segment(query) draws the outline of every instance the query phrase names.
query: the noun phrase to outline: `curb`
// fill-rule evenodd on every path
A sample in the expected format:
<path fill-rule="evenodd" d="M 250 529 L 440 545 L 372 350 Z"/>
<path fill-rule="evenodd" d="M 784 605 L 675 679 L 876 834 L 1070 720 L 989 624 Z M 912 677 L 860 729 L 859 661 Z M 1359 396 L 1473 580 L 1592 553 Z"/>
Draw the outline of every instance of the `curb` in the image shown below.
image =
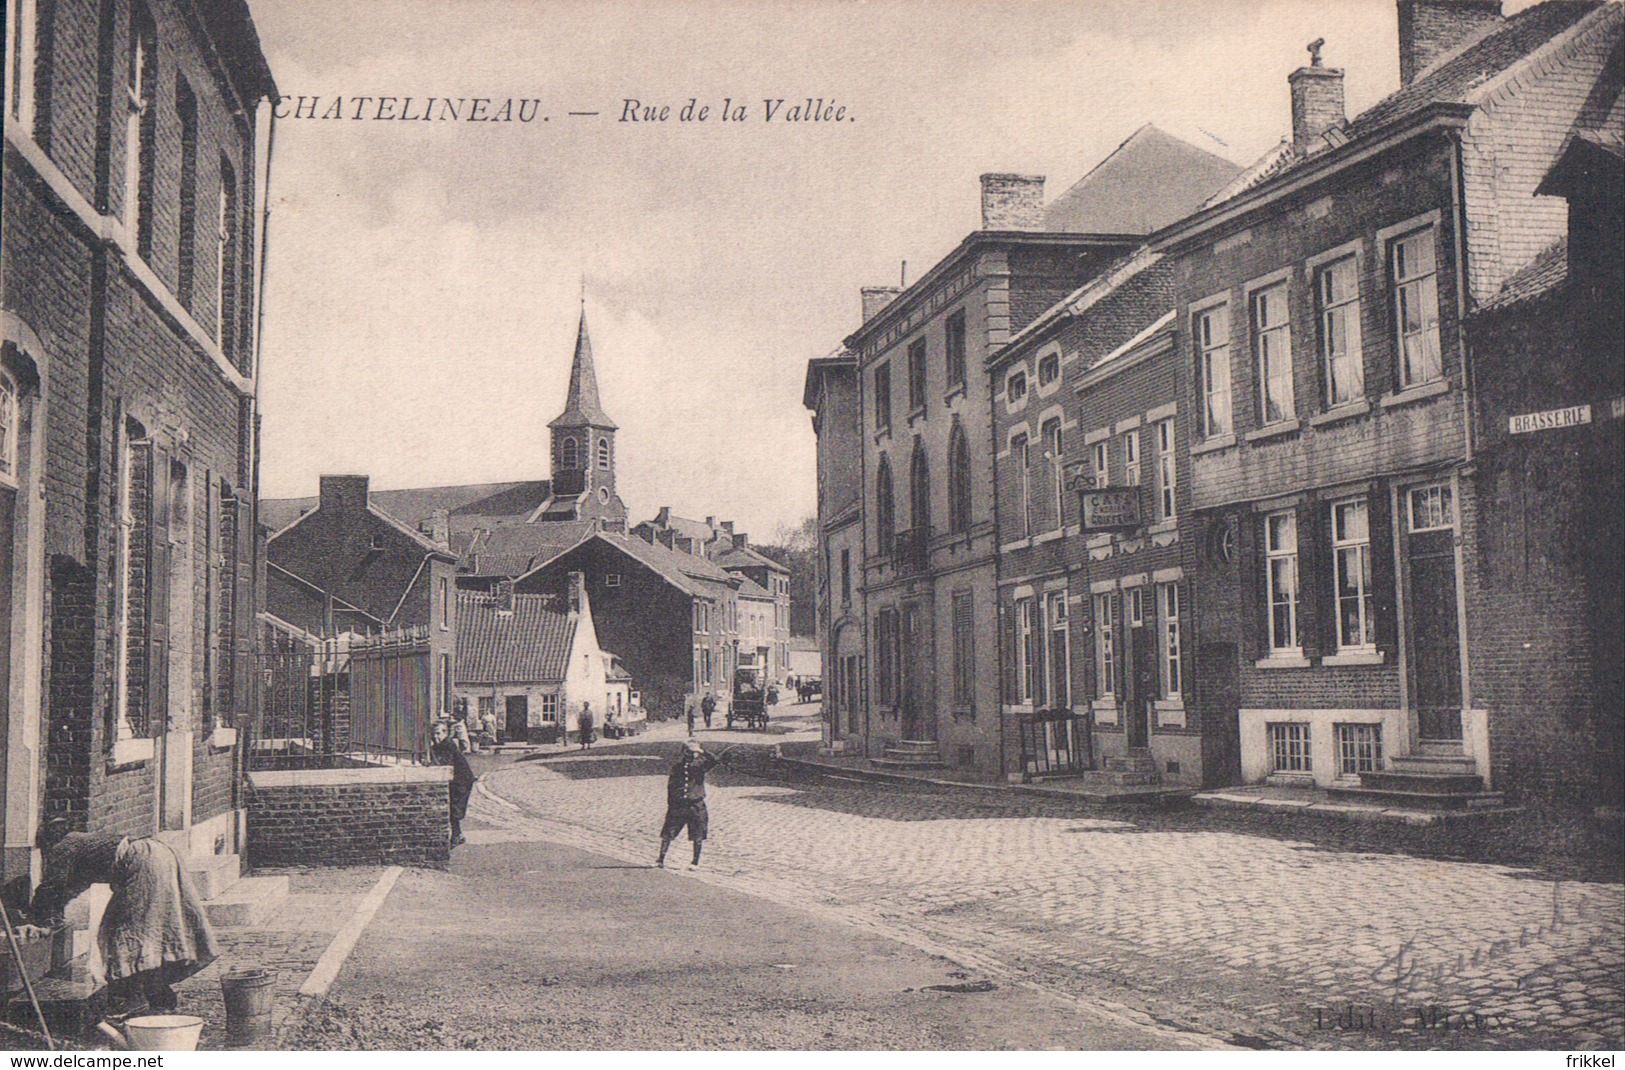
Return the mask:
<path fill-rule="evenodd" d="M 916 785 L 1008 795 L 1023 795 L 1102 806 L 1138 806 L 1163 805 L 1171 799 L 1188 799 L 1195 789 L 1171 789 L 1165 792 L 1141 793 L 1132 796 L 1108 797 L 1089 795 L 1046 787 L 1042 785 L 981 783 L 948 780 L 868 769 L 834 766 L 807 759 L 779 756 L 778 763 L 814 772 L 849 776 L 853 778 L 884 783 Z"/>

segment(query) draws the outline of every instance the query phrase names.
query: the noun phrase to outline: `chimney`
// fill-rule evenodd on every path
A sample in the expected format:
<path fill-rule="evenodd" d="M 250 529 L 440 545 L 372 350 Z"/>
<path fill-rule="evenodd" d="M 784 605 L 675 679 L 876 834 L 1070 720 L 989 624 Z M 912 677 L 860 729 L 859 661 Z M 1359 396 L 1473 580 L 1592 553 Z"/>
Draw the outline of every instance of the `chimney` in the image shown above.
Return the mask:
<path fill-rule="evenodd" d="M 981 195 L 982 229 L 1000 231 L 1040 231 L 1044 229 L 1043 204 L 1044 176 L 990 173 L 981 175 Z"/>
<path fill-rule="evenodd" d="M 1342 69 L 1323 67 L 1320 53 L 1325 41 L 1321 38 L 1307 45 L 1311 58 L 1310 65 L 1296 70 L 1289 77 L 1291 93 L 1294 149 L 1299 156 L 1308 155 L 1324 133 L 1341 125 L 1346 120 L 1343 73 Z"/>
<path fill-rule="evenodd" d="M 720 526 L 724 534 L 731 540 L 734 534 L 734 521 L 723 521 Z"/>
<path fill-rule="evenodd" d="M 449 519 L 449 511 L 443 510 L 436 510 L 428 517 L 422 519 L 419 524 L 419 532 L 440 545 L 449 547 L 450 542 Z"/>
<path fill-rule="evenodd" d="M 514 608 L 514 582 L 512 578 L 504 577 L 498 580 L 497 594 L 498 610 L 504 612 L 512 612 Z"/>
<path fill-rule="evenodd" d="M 578 615 L 582 610 L 585 603 L 585 583 L 584 574 L 579 571 L 573 571 L 568 574 L 568 613 L 573 616 Z"/>
<path fill-rule="evenodd" d="M 866 323 L 881 311 L 902 292 L 899 287 L 877 286 L 859 288 L 862 306 L 862 321 Z"/>
<path fill-rule="evenodd" d="M 737 533 L 732 536 L 732 540 L 734 548 L 739 549 L 747 548 L 749 544 L 748 534 L 744 533 Z"/>
<path fill-rule="evenodd" d="M 714 515 L 705 517 L 705 523 L 708 528 L 715 529 L 716 527 L 716 518 Z"/>
<path fill-rule="evenodd" d="M 654 522 L 657 527 L 663 528 L 669 525 L 670 511 L 670 507 L 666 506 L 662 506 L 659 510 Z"/>
<path fill-rule="evenodd" d="M 369 489 L 369 477 L 362 475 L 322 475 L 319 482 L 319 509 L 323 511 L 343 512 L 354 511 L 364 511 L 367 505 Z"/>
<path fill-rule="evenodd" d="M 693 556 L 693 541 L 687 537 L 673 533 L 671 540 L 671 547 L 674 551 L 684 553 Z"/>
<path fill-rule="evenodd" d="M 1501 0 L 1398 0 L 1398 23 L 1400 80 L 1402 86 L 1411 84 L 1444 57 L 1485 36 L 1503 22 Z"/>

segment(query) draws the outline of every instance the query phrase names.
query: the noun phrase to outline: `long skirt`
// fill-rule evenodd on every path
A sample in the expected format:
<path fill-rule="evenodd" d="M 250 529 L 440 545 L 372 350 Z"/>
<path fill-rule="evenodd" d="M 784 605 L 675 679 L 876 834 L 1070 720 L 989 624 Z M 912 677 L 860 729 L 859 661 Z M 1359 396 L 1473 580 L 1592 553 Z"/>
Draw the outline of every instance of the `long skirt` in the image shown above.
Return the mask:
<path fill-rule="evenodd" d="M 115 860 L 111 895 L 99 931 L 99 943 L 109 982 L 161 967 L 172 980 L 182 978 L 210 963 L 219 953 L 217 942 L 203 909 L 201 900 L 173 848 L 152 839 L 133 839 L 121 846 Z"/>

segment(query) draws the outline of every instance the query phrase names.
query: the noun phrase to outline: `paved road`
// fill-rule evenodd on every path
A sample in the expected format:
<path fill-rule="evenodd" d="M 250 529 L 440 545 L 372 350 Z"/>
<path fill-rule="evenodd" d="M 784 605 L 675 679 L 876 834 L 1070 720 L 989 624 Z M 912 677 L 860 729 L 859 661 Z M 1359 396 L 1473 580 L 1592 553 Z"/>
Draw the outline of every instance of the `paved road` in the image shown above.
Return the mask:
<path fill-rule="evenodd" d="M 827 776 L 785 780 L 723 773 L 711 793 L 713 838 L 696 879 L 817 912 L 948 956 L 982 975 L 1041 987 L 1102 1015 L 1165 1029 L 1170 1045 L 1205 1036 L 1232 1043 L 1326 1047 L 1617 1047 L 1625 1038 L 1625 896 L 1619 883 L 1555 879 L 1506 867 L 1332 848 L 1215 817 L 1098 810 L 1044 799 L 882 785 Z M 544 839 L 637 861 L 651 861 L 664 798 L 663 775 L 676 743 L 644 742 L 499 767 L 484 777 L 472 813 L 490 829 L 470 835 L 472 843 Z"/>

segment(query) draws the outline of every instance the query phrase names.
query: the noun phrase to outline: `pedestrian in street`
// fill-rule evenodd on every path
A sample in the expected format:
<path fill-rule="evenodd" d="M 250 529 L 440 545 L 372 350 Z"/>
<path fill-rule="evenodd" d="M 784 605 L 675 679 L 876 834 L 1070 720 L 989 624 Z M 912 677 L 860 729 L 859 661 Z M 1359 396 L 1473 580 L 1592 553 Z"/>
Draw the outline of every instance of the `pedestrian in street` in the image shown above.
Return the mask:
<path fill-rule="evenodd" d="M 589 702 L 584 702 L 578 718 L 579 744 L 582 750 L 588 749 L 595 739 L 594 728 L 594 718 Z"/>
<path fill-rule="evenodd" d="M 704 725 L 707 729 L 711 728 L 713 715 L 717 706 L 717 702 L 714 694 L 707 693 L 704 697 L 701 703 L 701 709 L 703 716 Z"/>
<path fill-rule="evenodd" d="M 451 847 L 455 848 L 465 842 L 461 830 L 461 824 L 466 815 L 469 799 L 477 779 L 461 749 L 451 737 L 451 727 L 447 721 L 442 720 L 435 723 L 432 730 L 433 740 L 430 750 L 430 764 L 450 766 L 453 772 L 449 788 Z"/>
<path fill-rule="evenodd" d="M 481 716 L 481 736 L 484 743 L 493 748 L 499 743 L 496 715 L 493 708 L 484 711 Z"/>
<path fill-rule="evenodd" d="M 33 895 L 30 921 L 47 929 L 58 927 L 66 905 L 93 884 L 108 884 L 112 889 L 97 934 L 114 1014 L 138 1010 L 142 999 L 154 1013 L 172 1012 L 179 1003 L 172 986 L 207 966 L 218 955 L 218 946 L 200 899 L 175 850 L 157 839 L 71 831 L 66 818 L 55 818 L 42 827 L 35 843 L 42 851 L 43 879 Z"/>
<path fill-rule="evenodd" d="M 691 697 L 686 705 L 687 732 L 689 737 L 693 737 L 695 730 L 696 717 L 695 704 Z"/>
<path fill-rule="evenodd" d="M 708 834 L 708 814 L 705 798 L 705 775 L 726 757 L 726 751 L 716 757 L 706 753 L 699 742 L 691 740 L 685 743 L 682 755 L 669 772 L 667 791 L 667 809 L 661 832 L 657 866 L 663 869 L 670 844 L 685 827 L 692 846 L 692 860 L 689 869 L 697 869 L 700 864 L 703 843 Z"/>
<path fill-rule="evenodd" d="M 466 722 L 466 703 L 459 708 L 450 724 L 450 736 L 462 753 L 467 754 L 473 749 L 472 743 Z"/>

